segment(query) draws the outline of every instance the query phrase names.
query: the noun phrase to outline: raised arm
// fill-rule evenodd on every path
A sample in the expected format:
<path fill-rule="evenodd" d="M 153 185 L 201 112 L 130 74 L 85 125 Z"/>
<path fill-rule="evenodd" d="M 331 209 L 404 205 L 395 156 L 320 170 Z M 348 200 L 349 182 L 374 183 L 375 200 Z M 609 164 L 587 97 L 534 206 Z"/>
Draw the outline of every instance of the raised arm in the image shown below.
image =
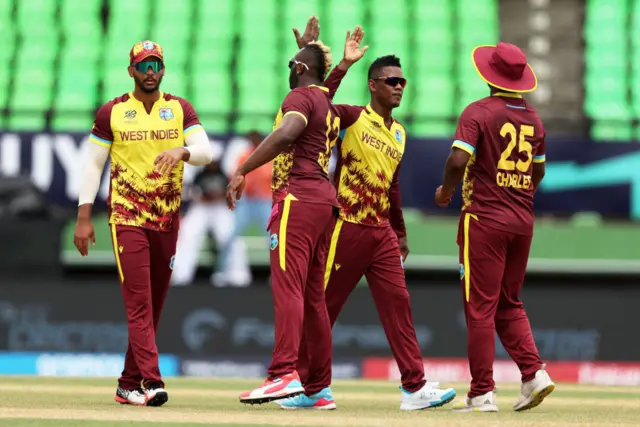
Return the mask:
<path fill-rule="evenodd" d="M 353 32 L 347 31 L 344 49 L 344 56 L 340 63 L 334 68 L 326 79 L 324 83 L 330 92 L 330 98 L 333 99 L 343 78 L 345 77 L 348 70 L 351 66 L 362 58 L 368 49 L 368 46 L 360 47 L 362 40 L 364 36 L 364 32 L 360 26 L 356 26 Z"/>
<path fill-rule="evenodd" d="M 227 204 L 231 210 L 235 209 L 235 201 L 240 199 L 244 190 L 245 182 L 245 175 L 274 159 L 277 155 L 290 145 L 304 132 L 313 108 L 313 104 L 306 92 L 307 88 L 299 88 L 289 92 L 282 105 L 282 119 L 278 127 L 272 131 L 252 153 L 237 169 L 231 179 L 227 191 Z"/>

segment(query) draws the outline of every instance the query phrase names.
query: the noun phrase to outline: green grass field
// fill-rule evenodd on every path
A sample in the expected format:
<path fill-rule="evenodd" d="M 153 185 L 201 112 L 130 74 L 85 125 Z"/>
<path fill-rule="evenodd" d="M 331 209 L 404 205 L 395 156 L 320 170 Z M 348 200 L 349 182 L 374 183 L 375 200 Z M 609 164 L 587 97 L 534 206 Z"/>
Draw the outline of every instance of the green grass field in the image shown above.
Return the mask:
<path fill-rule="evenodd" d="M 517 392 L 517 386 L 499 387 L 498 400 L 501 412 L 496 414 L 460 414 L 450 412 L 450 405 L 434 410 L 403 412 L 398 410 L 400 394 L 395 383 L 376 381 L 335 381 L 333 388 L 338 409 L 334 411 L 283 411 L 273 404 L 246 406 L 238 402 L 238 392 L 256 385 L 258 381 L 167 378 L 170 401 L 162 408 L 150 408 L 118 405 L 113 399 L 115 388 L 113 379 L 13 377 L 0 377 L 0 426 L 7 427 L 108 427 L 161 425 L 161 427 L 230 426 L 326 426 L 331 427 L 354 426 L 390 427 L 425 426 L 469 427 L 522 426 L 548 427 L 583 426 L 640 426 L 640 388 L 606 387 L 594 387 L 559 384 L 554 392 L 537 409 L 517 414 L 510 410 Z M 467 384 L 454 384 L 459 396 L 467 390 Z"/>

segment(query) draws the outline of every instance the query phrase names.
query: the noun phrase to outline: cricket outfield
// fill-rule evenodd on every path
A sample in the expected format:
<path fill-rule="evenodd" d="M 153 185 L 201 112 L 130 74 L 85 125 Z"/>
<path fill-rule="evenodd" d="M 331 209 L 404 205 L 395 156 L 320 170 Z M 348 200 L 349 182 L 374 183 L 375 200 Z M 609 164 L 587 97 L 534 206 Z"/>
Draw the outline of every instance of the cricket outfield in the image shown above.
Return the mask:
<path fill-rule="evenodd" d="M 109 427 L 158 425 L 162 427 L 231 426 L 258 426 L 397 427 L 415 426 L 482 427 L 521 426 L 554 427 L 636 426 L 640 425 L 640 387 L 596 387 L 558 384 L 555 392 L 539 407 L 527 412 L 517 413 L 510 411 L 517 393 L 517 385 L 499 386 L 498 401 L 501 412 L 494 414 L 457 414 L 450 411 L 451 405 L 433 410 L 402 412 L 398 409 L 400 396 L 397 384 L 389 382 L 354 380 L 334 382 L 333 389 L 338 409 L 334 411 L 283 411 L 273 404 L 246 406 L 238 402 L 238 392 L 256 385 L 256 381 L 235 380 L 167 378 L 170 401 L 162 408 L 135 407 L 118 405 L 113 399 L 115 388 L 113 379 L 96 378 L 22 377 L 1 377 L 0 382 L 0 425 L 7 427 L 86 427 Z M 453 384 L 460 396 L 467 390 L 467 384 Z"/>

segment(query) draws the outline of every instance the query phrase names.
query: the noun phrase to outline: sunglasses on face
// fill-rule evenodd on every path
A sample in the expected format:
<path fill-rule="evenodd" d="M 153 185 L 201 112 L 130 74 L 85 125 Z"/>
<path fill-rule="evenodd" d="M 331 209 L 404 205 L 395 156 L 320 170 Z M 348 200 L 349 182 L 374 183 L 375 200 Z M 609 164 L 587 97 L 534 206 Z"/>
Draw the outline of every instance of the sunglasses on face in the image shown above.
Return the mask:
<path fill-rule="evenodd" d="M 158 61 L 145 61 L 134 64 L 135 69 L 139 72 L 146 74 L 149 68 L 151 68 L 154 73 L 156 73 L 160 72 L 163 68 L 164 67 L 162 62 Z"/>
<path fill-rule="evenodd" d="M 301 62 L 294 59 L 290 59 L 288 63 L 288 68 L 290 69 L 295 65 L 301 64 L 302 65 L 308 70 L 309 70 L 309 67 L 305 64 Z"/>
<path fill-rule="evenodd" d="M 380 77 L 373 80 L 383 80 L 383 82 L 387 85 L 392 87 L 396 87 L 399 83 L 402 88 L 405 88 L 407 81 L 405 78 L 399 77 Z"/>

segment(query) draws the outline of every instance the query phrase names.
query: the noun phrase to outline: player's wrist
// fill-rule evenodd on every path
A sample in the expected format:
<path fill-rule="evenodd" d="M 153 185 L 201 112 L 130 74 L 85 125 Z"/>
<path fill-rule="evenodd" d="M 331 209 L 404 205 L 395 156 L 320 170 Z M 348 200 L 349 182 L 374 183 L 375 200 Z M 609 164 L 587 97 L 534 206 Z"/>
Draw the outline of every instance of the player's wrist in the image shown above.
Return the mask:
<path fill-rule="evenodd" d="M 348 71 L 348 70 L 354 63 L 354 61 L 346 60 L 348 59 L 343 58 L 338 65 L 338 68 L 343 71 Z"/>
<path fill-rule="evenodd" d="M 182 147 L 182 158 L 181 156 L 182 161 L 186 161 L 185 162 L 189 160 L 191 156 L 191 152 L 188 147 Z"/>

